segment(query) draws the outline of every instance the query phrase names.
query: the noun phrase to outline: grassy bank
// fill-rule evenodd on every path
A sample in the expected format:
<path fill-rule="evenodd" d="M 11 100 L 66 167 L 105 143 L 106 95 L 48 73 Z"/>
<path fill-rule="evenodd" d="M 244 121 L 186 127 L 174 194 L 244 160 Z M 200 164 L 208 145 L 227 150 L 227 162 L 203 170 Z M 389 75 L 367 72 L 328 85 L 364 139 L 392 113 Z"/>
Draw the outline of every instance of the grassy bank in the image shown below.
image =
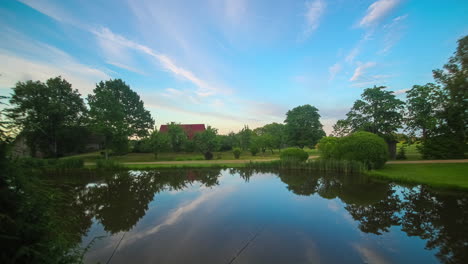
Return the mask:
<path fill-rule="evenodd" d="M 427 184 L 428 185 L 436 187 L 455 188 L 468 190 L 468 163 L 454 163 L 452 164 L 387 164 L 383 169 L 370 171 L 367 174 L 371 176 L 403 182 Z"/>

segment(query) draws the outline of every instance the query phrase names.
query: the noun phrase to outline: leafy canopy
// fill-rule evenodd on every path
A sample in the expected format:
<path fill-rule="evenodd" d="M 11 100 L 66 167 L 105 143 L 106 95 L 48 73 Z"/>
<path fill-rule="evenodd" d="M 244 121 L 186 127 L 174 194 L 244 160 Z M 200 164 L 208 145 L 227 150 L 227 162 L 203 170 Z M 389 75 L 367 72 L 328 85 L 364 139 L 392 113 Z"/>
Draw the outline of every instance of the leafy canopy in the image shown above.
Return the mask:
<path fill-rule="evenodd" d="M 307 105 L 300 106 L 288 111 L 286 115 L 287 115 L 285 122 L 286 124 L 285 128 L 288 139 L 291 145 L 295 146 L 299 146 L 301 149 L 305 146 L 315 146 L 318 140 L 326 135 L 322 128 L 323 127 L 319 120 L 320 116 L 316 107 L 306 104 Z"/>

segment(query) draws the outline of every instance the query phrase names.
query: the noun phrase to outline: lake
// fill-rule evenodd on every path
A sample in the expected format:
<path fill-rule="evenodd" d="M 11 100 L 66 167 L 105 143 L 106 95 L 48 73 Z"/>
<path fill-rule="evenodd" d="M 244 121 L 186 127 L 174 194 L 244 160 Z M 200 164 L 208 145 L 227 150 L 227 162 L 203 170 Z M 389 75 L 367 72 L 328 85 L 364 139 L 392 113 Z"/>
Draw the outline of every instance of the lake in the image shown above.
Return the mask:
<path fill-rule="evenodd" d="M 148 171 L 119 171 L 60 183 L 68 192 L 76 197 L 66 210 L 71 210 L 80 221 L 70 224 L 70 232 L 81 237 L 81 245 L 89 248 L 84 258 L 87 263 L 329 263 L 468 263 L 468 194 L 463 192 L 439 191 L 422 186 L 404 186 L 384 181 L 378 181 L 359 175 L 339 175 L 294 171 L 259 171 L 244 169 L 165 169 Z"/>

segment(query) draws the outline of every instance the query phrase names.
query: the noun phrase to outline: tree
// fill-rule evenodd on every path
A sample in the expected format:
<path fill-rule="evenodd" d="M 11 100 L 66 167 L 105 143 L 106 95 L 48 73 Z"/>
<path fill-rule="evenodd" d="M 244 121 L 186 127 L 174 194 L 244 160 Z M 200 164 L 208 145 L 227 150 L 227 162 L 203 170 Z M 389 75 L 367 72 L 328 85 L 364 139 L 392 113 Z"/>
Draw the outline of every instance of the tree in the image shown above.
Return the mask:
<path fill-rule="evenodd" d="M 106 159 L 107 157 L 107 148 L 110 148 L 117 152 L 124 151 L 128 148 L 128 139 L 131 137 L 142 137 L 148 135 L 148 131 L 153 128 L 154 122 L 149 111 L 146 110 L 142 101 L 137 93 L 132 90 L 125 82 L 120 79 L 113 79 L 103 82 L 102 80 L 93 91 L 95 93 L 88 96 L 88 101 L 90 108 L 90 112 L 91 124 L 96 131 L 104 136 L 105 140 L 104 144 L 106 149 Z"/>
<path fill-rule="evenodd" d="M 456 150 L 454 157 L 463 157 L 467 142 L 468 122 L 468 35 L 458 40 L 458 46 L 453 56 L 450 58 L 448 63 L 444 65 L 443 70 L 439 69 L 433 71 L 434 78 L 443 88 L 443 108 L 442 117 L 446 125 L 439 128 L 440 131 L 444 136 L 453 138 L 455 142 L 454 146 Z"/>
<path fill-rule="evenodd" d="M 326 135 L 322 128 L 323 127 L 319 120 L 320 116 L 316 107 L 306 104 L 308 105 L 299 106 L 287 112 L 287 117 L 285 121 L 286 125 L 286 131 L 290 144 L 294 146 L 299 146 L 300 148 L 304 148 L 304 146 L 315 146 L 319 139 Z"/>
<path fill-rule="evenodd" d="M 182 127 L 178 124 L 171 122 L 171 123 L 166 125 L 168 125 L 168 133 L 170 140 L 171 147 L 173 152 L 178 152 L 182 151 L 186 141 L 187 141 L 187 136 L 185 132 Z"/>
<path fill-rule="evenodd" d="M 70 130 L 74 130 L 82 126 L 86 120 L 86 116 L 87 110 L 77 89 L 72 89 L 72 85 L 60 77 L 50 78 L 44 83 L 37 81 L 18 82 L 13 89 L 13 93 L 10 100 L 11 108 L 7 109 L 9 116 L 22 131 L 21 133 L 26 137 L 27 143 L 34 155 L 37 147 L 48 156 L 58 156 L 67 144 L 72 144 L 77 141 L 69 141 L 63 139 Z"/>
<path fill-rule="evenodd" d="M 211 160 L 213 156 L 213 152 L 217 150 L 219 146 L 219 143 L 217 139 L 217 129 L 210 126 L 208 126 L 206 130 L 202 132 L 198 133 L 195 134 L 194 140 L 196 148 L 204 155 L 206 160 Z"/>
<path fill-rule="evenodd" d="M 240 147 L 242 150 L 246 150 L 250 147 L 251 141 L 252 138 L 254 134 L 252 130 L 246 125 L 245 125 L 243 129 L 238 133 L 238 136 Z"/>
<path fill-rule="evenodd" d="M 149 143 L 156 159 L 158 159 L 158 154 L 164 151 L 168 151 L 171 147 L 170 140 L 168 133 L 161 133 L 159 132 L 155 129 L 150 136 Z"/>
<path fill-rule="evenodd" d="M 347 114 L 347 119 L 338 121 L 334 128 L 337 127 L 333 134 L 345 134 L 357 131 L 367 131 L 387 138 L 391 136 L 397 129 L 402 127 L 403 118 L 402 111 L 404 106 L 404 102 L 396 98 L 392 91 L 386 91 L 384 86 L 375 87 L 365 89 L 361 96 L 362 100 L 357 100 L 354 104 L 351 110 Z"/>
<path fill-rule="evenodd" d="M 269 137 L 272 148 L 276 148 L 276 149 L 280 150 L 286 145 L 287 141 L 285 130 L 285 126 L 284 124 L 274 123 L 273 123 L 263 126 L 260 130 L 261 135 L 268 135 Z"/>
<path fill-rule="evenodd" d="M 427 138 L 429 133 L 434 132 L 440 119 L 440 113 L 442 110 L 443 104 L 441 87 L 431 83 L 424 85 L 414 85 L 412 89 L 406 92 L 407 96 L 407 108 L 405 117 L 405 121 L 407 128 L 411 133 L 413 135 L 420 131 L 421 132 L 423 141 Z"/>

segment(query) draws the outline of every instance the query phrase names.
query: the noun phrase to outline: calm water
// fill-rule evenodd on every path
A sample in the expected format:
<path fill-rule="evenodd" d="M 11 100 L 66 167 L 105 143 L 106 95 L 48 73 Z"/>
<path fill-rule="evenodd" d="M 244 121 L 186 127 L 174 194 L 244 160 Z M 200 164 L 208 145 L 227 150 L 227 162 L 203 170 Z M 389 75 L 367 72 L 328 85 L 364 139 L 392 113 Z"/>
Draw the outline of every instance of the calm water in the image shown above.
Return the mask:
<path fill-rule="evenodd" d="M 320 175 L 311 173 L 290 172 L 264 172 L 241 170 L 189 170 L 134 171 L 113 173 L 65 186 L 77 199 L 70 206 L 80 219 L 80 224 L 70 225 L 70 230 L 82 236 L 82 246 L 90 246 L 84 260 L 89 263 L 224 263 L 468 263 L 468 197 L 465 193 L 437 192 L 425 187 L 405 187 L 385 182 L 377 182 L 361 176 Z"/>

